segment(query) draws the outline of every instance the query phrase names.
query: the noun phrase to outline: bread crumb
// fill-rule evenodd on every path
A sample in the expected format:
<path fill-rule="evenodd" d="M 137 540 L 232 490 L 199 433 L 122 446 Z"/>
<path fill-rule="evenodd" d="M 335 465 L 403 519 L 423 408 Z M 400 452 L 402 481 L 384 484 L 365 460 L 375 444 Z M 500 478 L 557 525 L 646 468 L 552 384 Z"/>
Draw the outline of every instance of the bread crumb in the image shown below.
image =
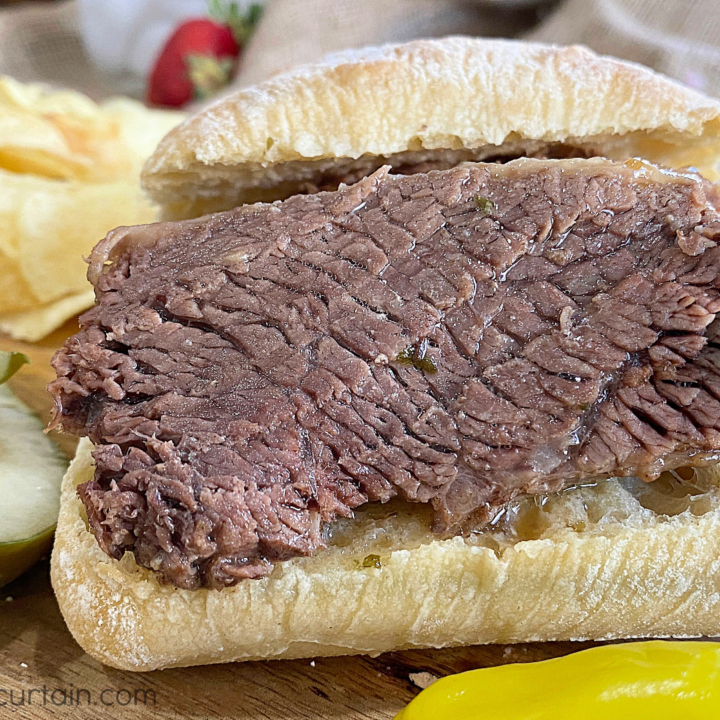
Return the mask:
<path fill-rule="evenodd" d="M 412 683 L 421 689 L 425 689 L 439 679 L 439 677 L 429 672 L 418 672 L 416 673 L 410 673 L 409 678 Z"/>

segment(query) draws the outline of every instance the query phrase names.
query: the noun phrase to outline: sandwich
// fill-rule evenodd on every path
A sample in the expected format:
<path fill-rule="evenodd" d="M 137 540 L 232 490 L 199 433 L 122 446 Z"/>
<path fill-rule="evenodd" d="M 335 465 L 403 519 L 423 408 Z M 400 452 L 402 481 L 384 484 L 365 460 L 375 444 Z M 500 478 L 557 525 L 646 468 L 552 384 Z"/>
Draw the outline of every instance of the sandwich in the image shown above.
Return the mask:
<path fill-rule="evenodd" d="M 144 187 L 164 209 L 164 223 L 116 229 L 96 246 L 88 262 L 97 302 L 53 361 L 58 377 L 50 386 L 56 405 L 53 427 L 83 437 L 64 483 L 52 565 L 53 585 L 69 629 L 89 654 L 114 667 L 137 670 L 254 659 L 309 657 L 479 643 L 712 635 L 720 633 L 720 473 L 720 197 L 714 184 L 720 152 L 720 103 L 642 67 L 571 48 L 510 41 L 452 38 L 343 53 L 228 95 L 168 133 L 144 168 Z"/>

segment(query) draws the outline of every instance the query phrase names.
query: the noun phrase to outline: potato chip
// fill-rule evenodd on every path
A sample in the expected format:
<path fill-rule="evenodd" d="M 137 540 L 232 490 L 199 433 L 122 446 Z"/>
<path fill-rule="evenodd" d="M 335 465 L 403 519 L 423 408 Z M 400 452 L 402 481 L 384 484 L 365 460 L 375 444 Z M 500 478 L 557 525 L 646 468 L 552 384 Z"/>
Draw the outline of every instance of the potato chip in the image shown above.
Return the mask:
<path fill-rule="evenodd" d="M 60 181 L 0 171 L 0 251 L 6 258 L 0 277 L 0 313 L 15 312 L 46 304 L 87 289 L 87 266 L 83 258 L 108 231 L 120 225 L 141 224 L 156 220 L 156 210 L 143 194 L 136 179 L 94 184 L 69 181 Z"/>
<path fill-rule="evenodd" d="M 146 109 L 141 103 L 125 98 L 113 99 L 99 105 L 80 93 L 67 90 L 51 90 L 40 84 L 24 85 L 8 77 L 0 77 L 0 168 L 56 178 L 102 181 L 124 177 L 139 168 L 161 138 L 183 117 L 180 113 Z"/>
<path fill-rule="evenodd" d="M 97 104 L 80 94 L 64 91 L 54 93 L 38 84 L 24 85 L 4 76 L 0 81 L 0 167 L 17 172 L 25 172 L 56 178 L 79 178 L 104 175 L 108 168 L 91 146 L 98 143 L 106 144 L 112 151 L 113 141 L 119 134 L 119 129 L 112 119 L 105 117 Z"/>
<path fill-rule="evenodd" d="M 19 200 L 17 217 L 20 248 L 18 267 L 39 302 L 44 304 L 87 289 L 87 266 L 83 257 L 88 256 L 93 246 L 112 229 L 121 225 L 142 224 L 156 220 L 156 210 L 143 194 L 137 183 L 125 181 L 102 184 L 66 183 L 51 183 L 55 187 L 50 188 L 46 185 L 26 193 Z"/>
<path fill-rule="evenodd" d="M 154 109 L 149 109 L 140 103 L 128 98 L 116 97 L 103 102 L 101 106 L 105 114 L 119 124 L 119 141 L 138 176 L 145 162 L 155 150 L 161 139 L 186 116 L 182 112 Z"/>
<path fill-rule="evenodd" d="M 94 301 L 94 292 L 91 288 L 81 293 L 69 296 L 44 306 L 39 307 L 23 312 L 0 315 L 0 330 L 16 339 L 31 342 L 40 340 L 74 316 L 93 305 Z"/>
<path fill-rule="evenodd" d="M 42 118 L 36 118 L 24 113 L 3 109 L 0 113 L 0 167 L 16 172 L 33 173 L 49 177 L 63 178 L 72 177 L 81 177 L 90 171 L 91 163 L 87 158 L 72 154 L 62 133 L 58 129 Z"/>
<path fill-rule="evenodd" d="M 23 277 L 17 264 L 6 260 L 0 252 L 0 306 L 0 318 L 5 313 L 18 311 L 36 306 L 38 302 L 31 288 Z"/>
<path fill-rule="evenodd" d="M 119 97 L 99 104 L 76 91 L 51 89 L 41 84 L 24 84 L 0 75 L 0 329 L 14 337 L 32 341 L 40 339 L 73 315 L 93 304 L 93 293 L 86 280 L 87 266 L 83 258 L 113 227 L 156 221 L 157 212 L 140 189 L 139 176 L 142 165 L 162 137 L 184 117 L 181 113 L 148 109 L 134 100 Z"/>

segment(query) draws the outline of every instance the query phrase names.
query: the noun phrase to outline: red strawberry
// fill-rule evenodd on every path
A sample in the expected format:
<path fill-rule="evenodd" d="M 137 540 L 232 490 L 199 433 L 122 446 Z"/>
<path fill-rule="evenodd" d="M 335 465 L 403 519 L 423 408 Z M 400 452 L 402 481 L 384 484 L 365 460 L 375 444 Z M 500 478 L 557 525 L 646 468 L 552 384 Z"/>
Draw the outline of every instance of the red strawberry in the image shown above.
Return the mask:
<path fill-rule="evenodd" d="M 245 15 L 241 14 L 236 3 L 232 3 L 228 6 L 219 0 L 209 0 L 211 19 L 201 18 L 187 21 L 178 26 L 163 48 L 150 75 L 147 96 L 148 104 L 179 107 L 192 100 L 204 99 L 212 95 L 231 80 L 241 46 L 249 37 L 260 15 L 261 7 L 253 3 Z"/>
<path fill-rule="evenodd" d="M 150 104 L 168 106 L 181 106 L 192 100 L 208 97 L 229 81 L 239 52 L 239 47 L 230 28 L 208 19 L 193 19 L 179 25 L 165 45 L 158 58 L 150 76 L 147 99 Z"/>

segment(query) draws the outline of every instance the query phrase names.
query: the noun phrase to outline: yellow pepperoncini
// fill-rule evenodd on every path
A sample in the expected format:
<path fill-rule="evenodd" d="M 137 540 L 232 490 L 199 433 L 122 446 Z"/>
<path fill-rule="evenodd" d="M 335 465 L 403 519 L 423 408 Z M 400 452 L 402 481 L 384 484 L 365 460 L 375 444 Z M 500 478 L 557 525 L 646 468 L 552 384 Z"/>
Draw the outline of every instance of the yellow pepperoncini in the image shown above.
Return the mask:
<path fill-rule="evenodd" d="M 484 668 L 442 678 L 423 691 L 396 716 L 395 720 L 485 720 L 489 718 L 505 720 L 707 720 L 720 720 L 720 643 L 706 642 L 651 641 L 600 646 L 566 656 L 540 662 Z"/>

